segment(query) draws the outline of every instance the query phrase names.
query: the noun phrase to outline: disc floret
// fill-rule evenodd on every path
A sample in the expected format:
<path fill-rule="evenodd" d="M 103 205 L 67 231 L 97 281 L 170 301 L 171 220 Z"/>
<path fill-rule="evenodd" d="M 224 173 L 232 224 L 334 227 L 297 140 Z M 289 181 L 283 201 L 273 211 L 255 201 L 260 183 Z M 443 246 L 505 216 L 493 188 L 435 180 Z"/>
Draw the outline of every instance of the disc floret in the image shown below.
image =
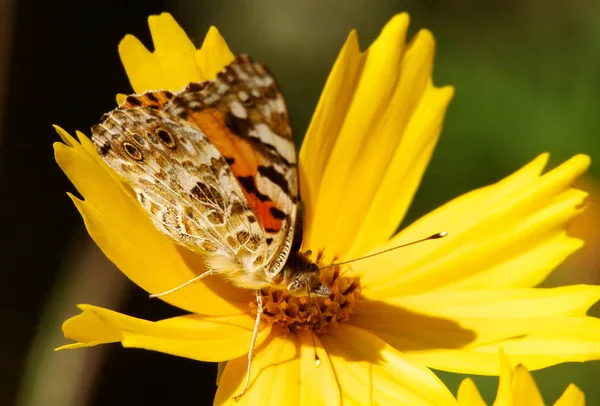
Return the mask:
<path fill-rule="evenodd" d="M 300 297 L 295 297 L 289 294 L 286 290 L 271 288 L 262 289 L 263 317 L 267 322 L 287 328 L 291 332 L 303 329 L 310 330 L 318 334 L 326 331 L 327 327 L 338 325 L 349 320 L 355 306 L 360 289 L 359 279 L 355 277 L 348 277 L 341 274 L 339 265 L 321 270 L 321 282 L 331 289 L 331 295 L 325 298 L 312 295 Z M 256 310 L 256 303 L 252 302 L 251 306 Z"/>

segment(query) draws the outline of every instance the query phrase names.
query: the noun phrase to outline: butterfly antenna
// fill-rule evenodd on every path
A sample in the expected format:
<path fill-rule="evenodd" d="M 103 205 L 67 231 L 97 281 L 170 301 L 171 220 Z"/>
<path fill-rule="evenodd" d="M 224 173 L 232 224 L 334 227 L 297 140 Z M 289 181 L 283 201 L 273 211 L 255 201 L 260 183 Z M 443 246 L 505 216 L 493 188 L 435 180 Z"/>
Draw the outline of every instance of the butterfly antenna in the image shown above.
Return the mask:
<path fill-rule="evenodd" d="M 178 286 L 163 292 L 158 293 L 154 294 L 150 294 L 149 297 L 152 298 L 162 297 L 169 294 L 173 293 L 187 286 L 197 282 L 206 277 L 217 273 L 212 270 L 209 270 L 193 278 Z"/>
<path fill-rule="evenodd" d="M 442 238 L 447 236 L 448 234 L 445 230 L 425 238 L 397 246 L 381 251 L 361 257 L 341 262 L 333 263 L 318 269 L 321 270 L 358 261 L 366 259 L 380 255 L 402 248 L 422 242 L 430 240 Z"/>

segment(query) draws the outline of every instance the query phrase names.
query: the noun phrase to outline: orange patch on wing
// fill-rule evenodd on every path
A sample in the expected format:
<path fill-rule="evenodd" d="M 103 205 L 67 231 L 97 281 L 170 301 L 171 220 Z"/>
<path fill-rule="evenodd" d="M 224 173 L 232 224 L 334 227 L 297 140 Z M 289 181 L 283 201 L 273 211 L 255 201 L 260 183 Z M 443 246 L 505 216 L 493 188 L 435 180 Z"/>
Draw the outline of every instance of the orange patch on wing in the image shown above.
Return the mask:
<path fill-rule="evenodd" d="M 271 208 L 276 208 L 271 200 L 263 201 L 257 200 L 257 207 L 251 207 L 255 215 L 259 218 L 261 223 L 266 231 L 274 233 L 280 231 L 282 227 L 282 220 L 275 218 L 271 212 Z M 245 195 L 246 193 L 245 189 L 244 191 Z"/>
<path fill-rule="evenodd" d="M 207 136 L 210 141 L 228 161 L 233 174 L 239 182 L 251 209 L 265 229 L 272 232 L 278 232 L 282 227 L 282 220 L 274 217 L 272 209 L 276 208 L 270 197 L 261 194 L 256 188 L 256 176 L 258 172 L 258 166 L 265 163 L 262 156 L 258 153 L 251 143 L 232 132 L 226 125 L 224 116 L 219 110 L 209 108 L 198 112 L 194 112 L 189 115 L 188 120 L 198 126 Z"/>

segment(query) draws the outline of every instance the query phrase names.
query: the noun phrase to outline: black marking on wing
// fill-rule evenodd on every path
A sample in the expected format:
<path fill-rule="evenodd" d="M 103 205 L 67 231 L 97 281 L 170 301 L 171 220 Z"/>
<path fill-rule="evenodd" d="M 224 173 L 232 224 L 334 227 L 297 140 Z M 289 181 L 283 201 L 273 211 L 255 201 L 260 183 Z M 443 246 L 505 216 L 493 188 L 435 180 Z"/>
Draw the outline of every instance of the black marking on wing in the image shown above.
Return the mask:
<path fill-rule="evenodd" d="M 241 176 L 237 177 L 237 178 L 239 182 L 245 190 L 249 193 L 254 193 L 260 201 L 267 201 L 271 200 L 270 197 L 263 194 L 258 191 L 255 184 L 254 178 L 252 176 L 248 176 L 244 177 Z"/>
<path fill-rule="evenodd" d="M 286 195 L 290 195 L 289 185 L 285 177 L 278 171 L 274 167 L 268 166 L 269 167 L 260 165 L 258 168 L 258 172 L 263 176 L 270 180 L 273 183 L 279 186 Z"/>

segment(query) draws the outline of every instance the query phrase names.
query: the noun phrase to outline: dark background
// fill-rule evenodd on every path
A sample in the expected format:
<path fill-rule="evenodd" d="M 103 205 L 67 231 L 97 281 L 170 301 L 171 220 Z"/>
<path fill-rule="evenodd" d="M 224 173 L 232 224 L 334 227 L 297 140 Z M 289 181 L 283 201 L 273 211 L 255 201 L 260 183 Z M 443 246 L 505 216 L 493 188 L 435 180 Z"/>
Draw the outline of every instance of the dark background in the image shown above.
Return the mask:
<path fill-rule="evenodd" d="M 600 160 L 600 74 L 600 5 L 593 1 L 552 1 L 530 0 L 522 2 L 438 1 L 252 1 L 66 1 L 0 0 L 0 150 L 2 273 L 0 356 L 0 405 L 63 405 L 210 404 L 214 395 L 216 366 L 142 350 L 123 349 L 117 344 L 54 354 L 52 349 L 67 342 L 59 331 L 62 321 L 78 312 L 75 303 L 94 303 L 140 317 L 156 320 L 178 313 L 161 302 L 148 300 L 146 294 L 127 280 L 102 255 L 87 236 L 80 217 L 64 192 L 75 190 L 53 160 L 52 143 L 59 139 L 50 124 L 58 124 L 70 132 L 79 129 L 86 133 L 102 114 L 114 107 L 115 93 L 131 91 L 118 57 L 117 44 L 126 33 L 132 33 L 151 47 L 146 16 L 169 10 L 199 46 L 209 25 L 217 25 L 235 53 L 248 53 L 266 62 L 278 77 L 286 95 L 299 145 L 329 70 L 349 30 L 357 27 L 363 48 L 371 42 L 386 21 L 396 12 L 409 11 L 412 31 L 427 26 L 437 38 L 435 83 L 455 85 L 456 95 L 449 110 L 441 140 L 408 217 L 410 221 L 465 191 L 499 180 L 544 151 L 552 152 L 552 166 L 582 151 Z M 589 209 L 570 231 L 589 240 L 588 246 L 562 266 L 545 285 L 599 282 L 599 166 L 595 164 L 580 185 L 593 193 Z M 600 390 L 597 386 L 600 362 L 555 367 L 534 374 L 548 403 L 552 403 L 571 381 L 585 390 L 589 404 L 600 404 Z M 478 378 L 488 402 L 493 399 L 497 378 Z M 454 392 L 462 377 L 445 373 L 440 375 Z"/>

